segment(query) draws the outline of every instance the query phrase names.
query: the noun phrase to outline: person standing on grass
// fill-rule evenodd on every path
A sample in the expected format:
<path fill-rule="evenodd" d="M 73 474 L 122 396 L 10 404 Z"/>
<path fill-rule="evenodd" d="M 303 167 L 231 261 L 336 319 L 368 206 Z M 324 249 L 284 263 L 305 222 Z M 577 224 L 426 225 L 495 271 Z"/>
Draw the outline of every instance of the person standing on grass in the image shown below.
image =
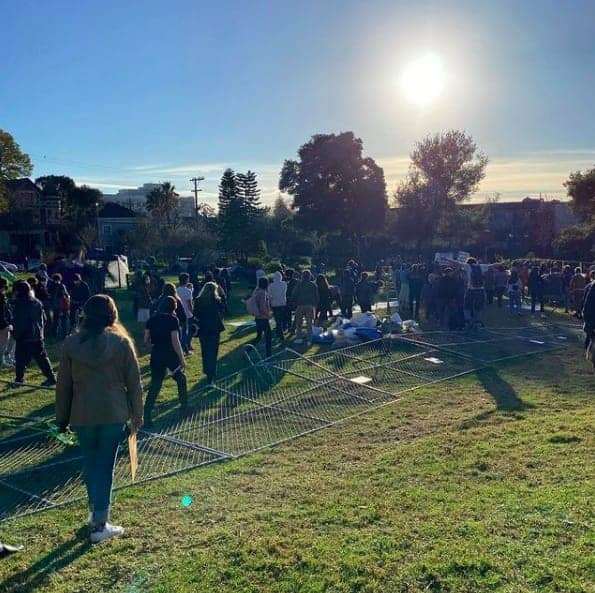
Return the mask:
<path fill-rule="evenodd" d="M 11 331 L 12 313 L 6 295 L 6 291 L 8 287 L 8 283 L 4 278 L 0 278 L 0 366 L 5 366 L 12 367 L 14 364 L 12 357 L 9 353 L 9 343 L 11 339 Z"/>
<path fill-rule="evenodd" d="M 295 290 L 299 283 L 296 272 L 293 269 L 289 268 L 285 271 L 285 278 L 287 283 L 286 298 L 287 303 L 286 312 L 285 328 L 288 332 L 293 330 L 293 315 L 296 308 L 295 299 Z"/>
<path fill-rule="evenodd" d="M 332 298 L 330 286 L 326 277 L 323 273 L 317 276 L 316 284 L 318 289 L 319 299 L 316 316 L 318 323 L 323 323 L 328 320 L 329 317 L 332 317 Z"/>
<path fill-rule="evenodd" d="M 71 331 L 77 328 L 79 314 L 82 310 L 84 305 L 91 295 L 91 292 L 88 284 L 82 280 L 81 274 L 76 273 L 74 276 L 71 291 L 70 325 Z"/>
<path fill-rule="evenodd" d="M 577 267 L 574 272 L 574 274 L 569 284 L 569 289 L 571 305 L 572 308 L 576 317 L 580 318 L 581 314 L 580 310 L 584 295 L 584 293 L 587 283 L 586 277 L 582 274 L 581 269 Z"/>
<path fill-rule="evenodd" d="M 498 308 L 503 308 L 503 297 L 506 292 L 508 284 L 508 275 L 506 270 L 503 265 L 500 264 L 495 267 L 494 282 L 495 295 L 496 299 Z"/>
<path fill-rule="evenodd" d="M 346 267 L 343 271 L 340 288 L 340 304 L 341 314 L 343 318 L 351 319 L 353 315 L 353 309 L 355 297 L 355 288 L 356 286 L 351 271 Z"/>
<path fill-rule="evenodd" d="M 517 272 L 514 269 L 511 273 L 508 283 L 508 288 L 509 310 L 512 313 L 521 314 L 522 297 L 522 287 L 520 279 Z"/>
<path fill-rule="evenodd" d="M 530 270 L 527 283 L 529 295 L 531 299 L 531 313 L 535 313 L 537 304 L 539 303 L 541 313 L 544 313 L 544 281 L 541 273 L 540 266 L 534 265 Z"/>
<path fill-rule="evenodd" d="M 372 310 L 374 295 L 377 289 L 375 284 L 369 281 L 369 278 L 367 272 L 361 274 L 361 281 L 357 284 L 356 291 L 356 297 L 362 313 L 371 312 Z"/>
<path fill-rule="evenodd" d="M 152 346 L 150 361 L 151 379 L 145 404 L 144 415 L 144 423 L 149 428 L 153 427 L 152 412 L 164 380 L 169 369 L 177 385 L 180 404 L 180 413 L 183 418 L 189 414 L 187 391 L 187 381 L 185 373 L 185 359 L 180 340 L 180 321 L 175 315 L 178 304 L 174 296 L 165 296 L 160 299 L 159 307 L 157 313 L 150 318 L 146 325 L 144 341 Z"/>
<path fill-rule="evenodd" d="M 301 280 L 295 289 L 294 296 L 296 308 L 295 319 L 295 327 L 297 334 L 297 338 L 296 343 L 301 343 L 303 335 L 303 323 L 306 322 L 306 340 L 311 339 L 312 328 L 315 312 L 319 302 L 319 296 L 318 289 L 309 270 L 305 270 L 302 274 Z"/>
<path fill-rule="evenodd" d="M 224 304 L 219 294 L 217 283 L 211 282 L 207 282 L 202 288 L 195 302 L 194 312 L 196 321 L 198 325 L 198 336 L 200 341 L 203 369 L 207 379 L 207 384 L 213 384 L 216 378 L 217 362 L 220 341 L 220 335 L 225 329 L 222 316 Z"/>
<path fill-rule="evenodd" d="M 258 284 L 253 293 L 255 308 L 255 319 L 257 334 L 253 343 L 257 344 L 262 340 L 263 334 L 265 339 L 265 349 L 267 358 L 271 356 L 272 352 L 272 333 L 269 320 L 272 312 L 270 298 L 268 291 L 269 283 L 267 277 L 262 277 L 258 280 Z"/>
<path fill-rule="evenodd" d="M 584 293 L 584 298 L 582 306 L 583 328 L 585 335 L 585 351 L 587 355 L 591 357 L 591 361 L 595 370 L 595 270 L 590 271 L 590 282 L 586 287 Z"/>
<path fill-rule="evenodd" d="M 281 271 L 276 271 L 273 275 L 273 279 L 268 287 L 268 291 L 273 314 L 275 321 L 275 333 L 280 340 L 284 340 L 284 330 L 286 325 L 287 311 L 287 283 L 283 279 Z"/>
<path fill-rule="evenodd" d="M 45 349 L 44 334 L 45 316 L 42 304 L 34 297 L 31 287 L 27 282 L 20 280 L 14 284 L 14 299 L 12 320 L 13 330 L 13 336 L 15 340 L 15 386 L 23 385 L 25 371 L 31 360 L 35 359 L 46 380 L 41 386 L 46 387 L 51 387 L 56 384 L 55 376 Z"/>
<path fill-rule="evenodd" d="M 182 304 L 186 319 L 184 324 L 180 320 L 181 334 L 181 343 L 185 352 L 189 352 L 192 351 L 191 342 L 192 335 L 190 329 L 190 324 L 193 317 L 193 289 L 188 287 L 190 280 L 189 274 L 185 273 L 179 274 L 179 284 L 176 290 L 177 297 L 178 297 Z"/>
<path fill-rule="evenodd" d="M 84 305 L 84 317 L 79 331 L 66 339 L 63 346 L 56 392 L 56 423 L 61 431 L 65 431 L 68 424 L 77 435 L 82 457 L 83 475 L 88 495 L 90 514 L 89 521 L 91 542 L 95 544 L 123 534 L 124 528 L 109 523 L 113 474 L 119 446 L 126 433 L 126 424 L 129 420 L 131 431 L 137 431 L 142 425 L 143 412 L 142 393 L 139 364 L 132 340 L 118 319 L 118 312 L 112 297 L 100 294 L 90 298 Z"/>

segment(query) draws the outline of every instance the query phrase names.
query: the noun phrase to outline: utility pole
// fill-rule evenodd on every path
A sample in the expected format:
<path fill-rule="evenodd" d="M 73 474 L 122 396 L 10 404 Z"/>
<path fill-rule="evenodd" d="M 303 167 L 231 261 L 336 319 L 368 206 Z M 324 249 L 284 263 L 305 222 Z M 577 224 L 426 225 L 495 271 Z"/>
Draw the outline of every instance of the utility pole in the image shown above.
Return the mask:
<path fill-rule="evenodd" d="M 198 204 L 199 204 L 198 199 L 198 192 L 203 191 L 198 188 L 198 183 L 204 180 L 204 177 L 194 177 L 189 180 L 194 183 L 194 189 L 192 190 L 194 194 L 195 208 L 195 219 L 198 224 L 199 213 Z"/>

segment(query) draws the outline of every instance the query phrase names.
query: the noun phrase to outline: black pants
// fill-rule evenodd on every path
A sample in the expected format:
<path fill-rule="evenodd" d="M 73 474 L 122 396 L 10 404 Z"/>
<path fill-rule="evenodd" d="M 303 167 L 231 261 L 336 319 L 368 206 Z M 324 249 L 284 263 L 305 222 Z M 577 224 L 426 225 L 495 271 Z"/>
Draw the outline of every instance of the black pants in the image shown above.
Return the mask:
<path fill-rule="evenodd" d="M 209 383 L 213 382 L 216 378 L 217 362 L 220 340 L 220 334 L 217 332 L 213 333 L 199 333 L 199 340 L 200 340 L 203 371 L 206 376 Z"/>
<path fill-rule="evenodd" d="M 362 313 L 369 312 L 373 311 L 372 310 L 372 305 L 371 301 L 370 303 L 365 302 L 365 303 L 360 302 L 359 304 Z"/>
<path fill-rule="evenodd" d="M 25 369 L 33 358 L 47 379 L 56 379 L 50 363 L 43 341 L 21 341 L 17 340 L 15 346 L 15 376 L 17 382 L 22 382 L 24 377 Z"/>
<path fill-rule="evenodd" d="M 351 319 L 353 315 L 354 297 L 349 295 L 344 295 L 346 296 L 342 296 L 340 304 L 341 312 L 342 317 L 349 319 Z"/>
<path fill-rule="evenodd" d="M 257 335 L 254 341 L 254 345 L 260 342 L 264 333 L 265 341 L 266 357 L 270 357 L 272 353 L 272 333 L 269 321 L 268 319 L 255 319 L 257 332 Z"/>
<path fill-rule="evenodd" d="M 149 387 L 144 410 L 144 418 L 145 424 L 151 424 L 152 412 L 168 370 L 172 372 L 179 368 L 180 363 L 177 356 L 174 353 L 166 355 L 152 356 L 150 364 L 151 372 L 151 382 Z M 179 370 L 172 376 L 177 384 L 179 401 L 183 410 L 187 408 L 187 382 L 186 377 L 183 371 Z"/>
<path fill-rule="evenodd" d="M 282 340 L 284 336 L 284 331 L 286 327 L 287 311 L 286 313 L 287 306 L 279 306 L 272 308 L 276 326 L 275 327 L 275 331 L 277 336 Z"/>

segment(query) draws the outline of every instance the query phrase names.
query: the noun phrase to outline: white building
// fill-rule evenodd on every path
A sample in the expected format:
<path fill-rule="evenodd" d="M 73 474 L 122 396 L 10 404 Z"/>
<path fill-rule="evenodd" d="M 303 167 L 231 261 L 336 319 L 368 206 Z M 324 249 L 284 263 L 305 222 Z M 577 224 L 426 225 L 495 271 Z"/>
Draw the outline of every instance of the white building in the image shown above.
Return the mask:
<path fill-rule="evenodd" d="M 151 191 L 160 185 L 156 183 L 146 183 L 135 189 L 121 189 L 115 194 L 104 194 L 104 203 L 112 202 L 127 208 L 137 213 L 146 213 L 146 197 Z M 192 216 L 194 212 L 194 199 L 190 197 L 180 197 L 180 210 L 183 216 Z"/>

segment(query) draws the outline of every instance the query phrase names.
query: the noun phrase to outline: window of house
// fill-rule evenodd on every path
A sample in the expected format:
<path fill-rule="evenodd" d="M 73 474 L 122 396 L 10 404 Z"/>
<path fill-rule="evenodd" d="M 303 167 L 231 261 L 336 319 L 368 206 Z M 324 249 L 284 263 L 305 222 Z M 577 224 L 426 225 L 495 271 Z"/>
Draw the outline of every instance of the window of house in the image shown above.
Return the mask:
<path fill-rule="evenodd" d="M 113 235 L 112 234 L 112 225 L 110 224 L 104 224 L 103 227 L 103 231 L 104 235 L 109 236 Z"/>

